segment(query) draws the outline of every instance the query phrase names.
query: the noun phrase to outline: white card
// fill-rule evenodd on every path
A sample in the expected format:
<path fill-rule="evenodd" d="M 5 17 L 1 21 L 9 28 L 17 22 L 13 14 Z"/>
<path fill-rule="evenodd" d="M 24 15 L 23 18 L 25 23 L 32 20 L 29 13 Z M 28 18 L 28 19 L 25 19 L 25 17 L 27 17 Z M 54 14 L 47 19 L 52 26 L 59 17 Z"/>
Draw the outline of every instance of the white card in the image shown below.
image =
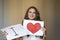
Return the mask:
<path fill-rule="evenodd" d="M 44 21 L 40 21 L 28 20 L 24 20 L 23 22 L 23 26 L 26 31 L 27 29 L 27 33 L 30 35 L 42 36 L 43 36 L 43 31 L 40 30 L 44 27 Z"/>
<path fill-rule="evenodd" d="M 7 37 L 6 35 L 7 40 L 10 40 L 20 37 L 27 35 L 27 34 L 22 25 L 21 24 L 17 24 L 15 25 L 14 25 L 1 29 L 2 32 L 6 31 L 8 33 Z"/>

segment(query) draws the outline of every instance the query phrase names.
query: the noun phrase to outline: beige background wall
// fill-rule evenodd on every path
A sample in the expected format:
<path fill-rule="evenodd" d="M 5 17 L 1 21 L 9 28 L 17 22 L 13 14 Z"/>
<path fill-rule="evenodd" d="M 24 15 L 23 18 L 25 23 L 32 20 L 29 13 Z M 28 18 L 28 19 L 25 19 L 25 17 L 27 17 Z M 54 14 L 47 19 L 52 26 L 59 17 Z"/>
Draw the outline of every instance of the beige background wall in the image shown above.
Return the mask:
<path fill-rule="evenodd" d="M 25 13 L 28 8 L 28 7 L 32 6 L 36 6 L 40 12 L 42 17 L 42 0 L 39 1 L 35 0 L 31 1 L 33 0 L 4 0 L 4 20 L 5 18 L 4 22 L 4 26 L 13 25 L 11 24 L 21 23 L 21 22 L 24 17 Z"/>
<path fill-rule="evenodd" d="M 34 1 L 30 0 L 4 0 L 3 2 L 4 4 L 4 8 L 3 6 L 4 10 L 4 15 L 3 13 L 4 17 L 3 15 L 4 19 L 4 27 L 5 27 L 16 24 L 21 23 L 24 17 L 25 13 L 28 8 L 28 7 L 33 6 L 35 6 L 38 10 L 40 13 L 40 15 L 41 19 L 45 21 L 45 25 L 47 28 L 47 40 L 54 40 L 54 29 L 53 20 L 54 14 L 53 16 L 54 10 L 54 1 L 52 0 L 32 0 Z M 3 23 L 2 22 L 2 24 L 3 24 Z"/>
<path fill-rule="evenodd" d="M 0 0 L 0 29 L 4 27 L 4 17 L 3 6 L 3 2 L 4 1 Z M 0 30 L 0 40 L 3 40 L 2 37 L 3 39 L 2 34 Z"/>

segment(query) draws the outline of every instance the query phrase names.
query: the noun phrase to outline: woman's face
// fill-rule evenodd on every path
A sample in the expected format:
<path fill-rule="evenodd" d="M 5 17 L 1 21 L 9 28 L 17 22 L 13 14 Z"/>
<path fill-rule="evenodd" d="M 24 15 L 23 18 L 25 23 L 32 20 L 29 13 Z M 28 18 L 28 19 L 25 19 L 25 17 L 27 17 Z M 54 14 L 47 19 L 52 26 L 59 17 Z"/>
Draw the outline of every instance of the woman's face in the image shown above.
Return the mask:
<path fill-rule="evenodd" d="M 28 14 L 28 18 L 32 20 L 33 19 L 36 17 L 35 10 L 36 9 L 31 8 L 30 10 L 29 8 Z"/>

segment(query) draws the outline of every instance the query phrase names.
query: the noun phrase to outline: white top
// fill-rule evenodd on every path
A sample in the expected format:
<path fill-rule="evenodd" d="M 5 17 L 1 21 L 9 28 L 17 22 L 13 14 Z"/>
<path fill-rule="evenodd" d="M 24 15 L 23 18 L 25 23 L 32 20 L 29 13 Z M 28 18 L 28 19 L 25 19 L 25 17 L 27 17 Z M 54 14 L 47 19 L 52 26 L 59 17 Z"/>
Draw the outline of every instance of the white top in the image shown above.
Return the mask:
<path fill-rule="evenodd" d="M 43 40 L 39 38 L 41 37 L 37 37 L 33 35 L 28 36 L 30 37 L 25 36 L 24 35 L 23 40 Z"/>

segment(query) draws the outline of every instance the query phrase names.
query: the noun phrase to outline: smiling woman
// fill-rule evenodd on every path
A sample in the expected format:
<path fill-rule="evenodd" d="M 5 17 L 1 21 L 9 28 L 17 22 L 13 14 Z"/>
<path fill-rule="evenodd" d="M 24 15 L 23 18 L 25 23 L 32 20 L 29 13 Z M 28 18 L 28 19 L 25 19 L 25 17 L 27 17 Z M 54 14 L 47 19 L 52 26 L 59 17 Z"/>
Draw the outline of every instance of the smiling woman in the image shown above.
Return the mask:
<path fill-rule="evenodd" d="M 36 7 L 32 6 L 28 8 L 25 15 L 24 19 L 31 20 L 42 21 L 40 17 L 40 14 Z M 23 40 L 45 40 L 44 37 L 46 36 L 38 36 L 31 35 L 27 36 L 25 36 L 24 35 Z M 45 32 L 43 34 L 45 35 L 46 28 L 42 28 L 43 30 L 41 31 Z M 31 27 L 30 26 L 30 28 L 31 28 Z M 42 38 L 41 39 L 41 37 L 42 37 Z"/>

